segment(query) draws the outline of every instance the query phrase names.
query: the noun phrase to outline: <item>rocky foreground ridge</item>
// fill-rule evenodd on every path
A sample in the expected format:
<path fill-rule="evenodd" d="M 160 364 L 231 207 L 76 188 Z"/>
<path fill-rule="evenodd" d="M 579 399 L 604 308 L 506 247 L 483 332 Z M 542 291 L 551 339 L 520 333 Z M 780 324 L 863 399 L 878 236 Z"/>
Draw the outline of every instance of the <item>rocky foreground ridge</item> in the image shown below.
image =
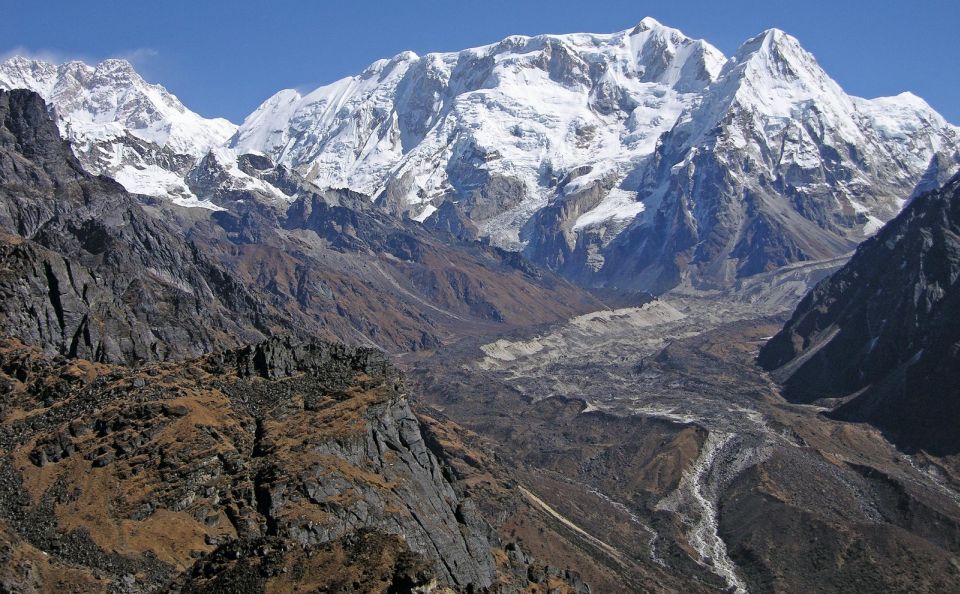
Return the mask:
<path fill-rule="evenodd" d="M 0 344 L 0 390 L 4 395 L 0 417 L 0 583 L 5 591 L 222 592 L 301 591 L 347 592 L 464 591 L 535 591 L 534 574 L 564 591 L 587 591 L 575 575 L 547 568 L 532 572 L 530 559 L 513 545 L 503 546 L 470 500 L 456 493 L 411 411 L 401 375 L 379 352 L 322 342 L 301 343 L 287 338 L 277 338 L 246 348 L 214 354 L 185 363 L 163 363 L 132 369 L 61 357 L 47 358 L 37 349 L 9 339 Z"/>

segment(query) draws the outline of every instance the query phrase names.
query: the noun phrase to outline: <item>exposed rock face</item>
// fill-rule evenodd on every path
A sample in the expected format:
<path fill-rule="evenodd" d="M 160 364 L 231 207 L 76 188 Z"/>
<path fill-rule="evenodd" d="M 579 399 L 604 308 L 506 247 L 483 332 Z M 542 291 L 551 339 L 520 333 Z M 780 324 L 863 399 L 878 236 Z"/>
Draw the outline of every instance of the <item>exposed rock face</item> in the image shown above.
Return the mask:
<path fill-rule="evenodd" d="M 76 360 L 44 359 L 37 350 L 7 340 L 2 344 L 3 422 L 2 517 L 9 531 L 31 546 L 50 553 L 52 563 L 85 568 L 117 586 L 129 575 L 146 592 L 172 580 L 188 591 L 205 583 L 220 583 L 239 568 L 222 568 L 222 563 L 288 566 L 296 558 L 300 572 L 341 571 L 327 557 L 332 549 L 343 548 L 362 566 L 363 552 L 390 550 L 399 565 L 375 562 L 365 569 L 426 586 L 433 580 L 460 589 L 489 587 L 496 577 L 487 528 L 469 500 L 456 495 L 435 456 L 427 447 L 408 404 L 401 376 L 376 351 L 277 338 L 242 350 L 217 354 L 183 364 L 158 364 L 134 371 Z M 294 578 L 278 571 L 259 574 L 257 584 Z M 45 408 L 56 401 L 56 414 Z"/>
<path fill-rule="evenodd" d="M 261 335 L 256 321 L 265 308 L 225 270 L 183 238 L 172 225 L 151 215 L 115 181 L 87 174 L 62 140 L 39 95 L 24 91 L 0 92 L 0 222 L 4 235 L 0 254 L 4 264 L 0 273 L 0 317 L 5 332 L 64 354 L 102 360 L 145 360 L 209 352 L 220 338 L 253 339 Z M 242 313 L 245 321 L 225 312 Z"/>
<path fill-rule="evenodd" d="M 0 325 L 11 335 L 63 354 L 105 361 L 157 360 L 196 356 L 220 346 L 248 343 L 283 329 L 403 351 L 434 347 L 460 332 L 559 319 L 600 304 L 590 295 L 499 250 L 450 237 L 436 237 L 415 223 L 400 221 L 371 207 L 367 198 L 349 191 L 318 191 L 296 174 L 261 157 L 211 153 L 192 171 L 191 184 L 221 210 L 177 208 L 162 202 L 145 203 L 109 179 L 88 175 L 61 138 L 43 100 L 28 91 L 0 92 L 0 230 L 2 234 L 0 280 Z"/>
<path fill-rule="evenodd" d="M 424 222 L 425 226 L 436 231 L 448 233 L 464 241 L 475 241 L 479 234 L 476 226 L 463 212 L 457 204 L 450 200 L 445 200 Z"/>
<path fill-rule="evenodd" d="M 442 238 L 371 208 L 355 192 L 319 192 L 288 171 L 252 154 L 232 161 L 212 153 L 192 180 L 223 204 L 221 211 L 172 209 L 130 194 L 112 180 L 87 174 L 61 139 L 42 99 L 28 91 L 0 92 L 0 322 L 7 337 L 0 350 L 0 560 L 0 583 L 10 591 L 48 591 L 55 585 L 86 591 L 201 591 L 260 592 L 313 583 L 339 591 L 433 591 L 440 588 L 518 592 L 532 584 L 588 592 L 577 574 L 536 566 L 514 546 L 513 558 L 504 553 L 473 502 L 454 491 L 408 404 L 400 375 L 377 350 L 284 338 L 183 363 L 153 364 L 133 371 L 105 363 L 180 359 L 287 328 L 305 334 L 369 336 L 409 348 L 438 345 L 438 334 L 455 325 L 460 332 L 572 312 L 569 300 L 591 308 L 596 300 L 512 254 L 445 234 Z"/>
<path fill-rule="evenodd" d="M 960 177 L 956 177 L 938 191 L 916 197 L 900 215 L 859 248 L 849 263 L 806 295 L 783 330 L 765 345 L 758 361 L 770 370 L 779 368 L 785 382 L 785 395 L 794 401 L 839 404 L 832 414 L 841 419 L 870 422 L 884 429 L 893 440 L 909 449 L 920 448 L 939 455 L 960 453 L 960 367 L 957 362 L 960 339 L 960 284 Z"/>
<path fill-rule="evenodd" d="M 289 550 L 281 538 L 266 538 L 253 541 L 239 541 L 220 548 L 212 554 L 199 560 L 191 571 L 171 591 L 184 593 L 225 594 L 272 591 L 319 591 L 343 594 L 359 594 L 369 592 L 432 592 L 440 589 L 431 564 L 427 559 L 409 550 L 402 538 L 374 531 L 362 530 L 305 551 L 296 548 Z"/>
<path fill-rule="evenodd" d="M 619 226 L 610 221 L 601 229 L 586 230 L 577 226 L 582 217 L 598 207 L 614 188 L 617 180 L 610 175 L 587 184 L 573 183 L 578 178 L 592 173 L 592 167 L 584 166 L 571 171 L 558 185 L 557 198 L 533 215 L 523 228 L 521 236 L 528 241 L 523 253 L 532 259 L 571 278 L 591 283 L 590 278 L 605 262 L 600 252 L 613 236 L 627 225 L 626 221 Z M 581 238 L 590 237 L 589 243 Z"/>

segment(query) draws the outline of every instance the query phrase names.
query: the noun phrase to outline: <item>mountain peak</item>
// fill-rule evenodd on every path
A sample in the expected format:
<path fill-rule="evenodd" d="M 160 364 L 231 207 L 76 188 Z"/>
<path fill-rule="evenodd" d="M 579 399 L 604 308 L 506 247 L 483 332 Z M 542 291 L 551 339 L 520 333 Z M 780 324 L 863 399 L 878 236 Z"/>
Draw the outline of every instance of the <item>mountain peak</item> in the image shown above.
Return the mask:
<path fill-rule="evenodd" d="M 638 33 L 664 27 L 659 21 L 652 17 L 648 16 L 640 21 L 634 28 L 631 33 Z"/>
<path fill-rule="evenodd" d="M 763 31 L 760 35 L 765 41 L 774 43 L 788 38 L 791 39 L 795 39 L 780 28 L 772 27 Z"/>
<path fill-rule="evenodd" d="M 797 39 L 778 28 L 770 28 L 744 42 L 734 55 L 734 59 L 739 63 L 755 55 L 768 55 L 774 53 L 780 53 L 789 49 L 798 49 L 805 52 Z"/>
<path fill-rule="evenodd" d="M 0 63 L 0 88 L 12 89 L 17 88 L 24 88 L 32 90 L 42 95 L 50 92 L 58 75 L 57 67 L 46 62 L 19 55 L 16 55 Z"/>
<path fill-rule="evenodd" d="M 651 17 L 646 17 L 633 29 L 626 34 L 626 41 L 635 53 L 635 57 L 646 81 L 664 83 L 681 92 L 692 92 L 699 91 L 717 78 L 726 60 L 725 56 L 717 49 L 705 41 L 692 39 L 679 30 L 662 24 Z"/>
<path fill-rule="evenodd" d="M 110 175 L 132 192 L 188 201 L 191 205 L 197 201 L 182 180 L 181 171 L 191 159 L 200 157 L 210 149 L 225 144 L 237 127 L 224 119 L 206 119 L 189 110 L 162 86 L 145 82 L 129 61 L 117 58 L 105 60 L 95 65 L 72 61 L 56 65 L 40 60 L 16 57 L 0 64 L 0 89 L 28 89 L 37 93 L 53 106 L 61 133 L 72 142 L 74 153 L 90 173 Z"/>
<path fill-rule="evenodd" d="M 725 64 L 713 88 L 712 101 L 705 102 L 694 123 L 704 134 L 732 111 L 758 114 L 763 118 L 772 118 L 782 122 L 786 118 L 794 118 L 812 106 L 837 130 L 849 141 L 855 143 L 866 142 L 855 120 L 856 108 L 852 100 L 820 66 L 813 55 L 804 49 L 796 38 L 777 28 L 771 28 L 747 40 Z"/>
<path fill-rule="evenodd" d="M 96 65 L 95 70 L 102 73 L 115 73 L 123 75 L 138 79 L 142 78 L 131 63 L 125 59 L 119 58 L 111 58 L 103 61 Z"/>
<path fill-rule="evenodd" d="M 36 63 L 38 61 L 18 54 L 8 58 L 2 63 L 3 67 L 28 67 Z"/>
<path fill-rule="evenodd" d="M 740 87 L 745 85 L 761 96 L 776 95 L 795 103 L 803 98 L 832 101 L 846 104 L 849 100 L 844 92 L 823 70 L 813 55 L 802 47 L 796 38 L 779 29 L 772 28 L 746 41 L 729 61 L 720 76 Z"/>

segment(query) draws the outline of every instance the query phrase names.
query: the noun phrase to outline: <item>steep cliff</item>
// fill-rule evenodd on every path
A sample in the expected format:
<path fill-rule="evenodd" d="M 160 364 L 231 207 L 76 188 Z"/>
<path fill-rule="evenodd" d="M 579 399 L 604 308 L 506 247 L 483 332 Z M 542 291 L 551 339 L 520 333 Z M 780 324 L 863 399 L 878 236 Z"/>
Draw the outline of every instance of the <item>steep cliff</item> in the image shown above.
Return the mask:
<path fill-rule="evenodd" d="M 210 350 L 222 340 L 245 341 L 262 337 L 267 316 L 264 304 L 213 259 L 196 248 L 170 223 L 156 216 L 114 181 L 86 173 L 61 137 L 41 97 L 28 91 L 0 92 L 0 297 L 0 324 L 6 333 L 64 354 L 108 361 L 161 359 L 171 355 L 194 356 Z"/>

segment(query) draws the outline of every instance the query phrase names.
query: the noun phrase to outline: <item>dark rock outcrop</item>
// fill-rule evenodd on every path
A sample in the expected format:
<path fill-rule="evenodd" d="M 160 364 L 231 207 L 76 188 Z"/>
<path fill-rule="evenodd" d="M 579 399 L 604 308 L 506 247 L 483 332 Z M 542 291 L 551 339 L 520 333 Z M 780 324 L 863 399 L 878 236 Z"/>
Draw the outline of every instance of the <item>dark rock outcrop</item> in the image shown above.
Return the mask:
<path fill-rule="evenodd" d="M 834 404 L 833 417 L 873 423 L 884 430 L 897 444 L 909 449 L 923 449 L 939 455 L 960 453 L 960 364 L 960 283 L 960 177 L 955 177 L 940 190 L 916 197 L 906 209 L 872 238 L 864 243 L 845 267 L 822 282 L 801 302 L 790 321 L 760 352 L 759 363 L 769 369 L 777 369 L 785 382 L 784 394 L 793 401 Z"/>
<path fill-rule="evenodd" d="M 574 179 L 591 172 L 591 167 L 579 167 L 567 174 L 558 184 L 558 197 L 545 207 L 536 212 L 524 226 L 520 236 L 528 241 L 523 253 L 530 259 L 566 276 L 590 284 L 590 275 L 599 265 L 592 261 L 599 252 L 603 241 L 587 242 L 588 233 L 574 231 L 573 227 L 579 217 L 598 206 L 604 197 L 612 188 L 615 178 L 608 176 L 584 187 L 569 192 L 568 186 Z"/>
<path fill-rule="evenodd" d="M 478 239 L 479 232 L 477 227 L 452 200 L 445 200 L 423 223 L 425 227 L 433 230 L 447 233 L 463 241 L 474 241 Z"/>
<path fill-rule="evenodd" d="M 63 354 L 107 361 L 159 359 L 174 355 L 198 355 L 212 349 L 223 336 L 248 341 L 262 335 L 265 306 L 223 268 L 189 242 L 170 224 L 149 214 L 141 204 L 113 180 L 87 175 L 59 134 L 40 97 L 27 91 L 0 92 L 0 222 L 2 226 L 0 282 L 0 324 L 7 333 Z"/>
<path fill-rule="evenodd" d="M 432 567 L 427 559 L 411 551 L 400 537 L 369 530 L 362 530 L 311 549 L 308 553 L 298 548 L 289 548 L 281 539 L 269 538 L 233 543 L 198 561 L 188 576 L 183 577 L 171 591 L 183 593 L 228 594 L 256 593 L 266 591 L 320 591 L 341 594 L 358 594 L 372 592 L 428 592 L 437 588 L 438 583 Z"/>

